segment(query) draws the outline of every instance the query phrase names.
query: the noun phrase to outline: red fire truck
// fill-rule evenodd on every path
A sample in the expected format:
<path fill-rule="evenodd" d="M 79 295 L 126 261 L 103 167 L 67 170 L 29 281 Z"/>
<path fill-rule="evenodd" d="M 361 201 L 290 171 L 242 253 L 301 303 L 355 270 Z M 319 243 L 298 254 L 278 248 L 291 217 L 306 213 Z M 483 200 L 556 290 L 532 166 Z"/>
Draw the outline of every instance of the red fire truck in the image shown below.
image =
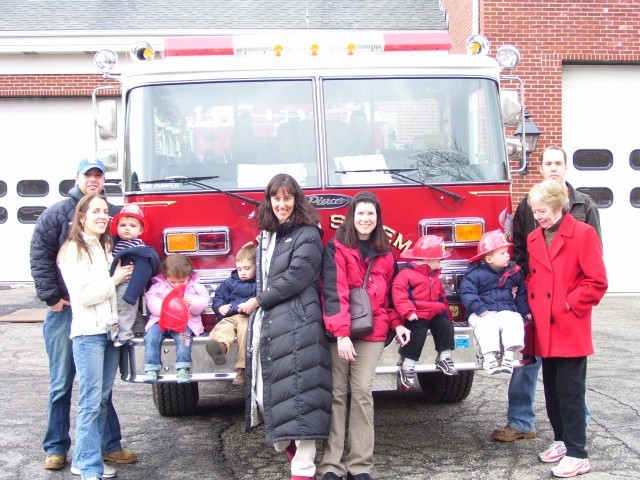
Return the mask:
<path fill-rule="evenodd" d="M 167 38 L 161 54 L 142 41 L 130 51 L 136 61 L 118 74 L 109 73 L 118 59 L 111 51 L 99 51 L 94 59 L 106 78 L 118 78 L 123 101 L 100 100 L 99 90 L 94 93 L 98 155 L 121 174 L 125 202 L 138 202 L 150 224 L 145 239 L 163 255 L 181 253 L 190 256 L 203 283 L 213 292 L 235 267 L 235 252 L 257 237 L 256 207 L 271 176 L 282 171 L 295 177 L 320 213 L 326 242 L 341 223 L 351 198 L 360 190 L 373 191 L 381 201 L 390 245 L 397 257 L 423 234 L 442 235 L 453 256 L 443 262 L 442 278 L 456 322 L 454 361 L 460 375 L 451 377 L 436 371 L 434 346 L 428 341 L 416 370 L 426 400 L 452 403 L 467 398 L 480 363 L 471 328 L 466 324 L 459 300 L 459 283 L 483 233 L 500 227 L 510 232 L 511 190 L 509 155 L 523 154 L 520 141 L 505 136 L 505 124 L 517 122 L 521 115 L 522 87 L 514 76 L 507 79 L 517 88 L 501 90 L 501 73 L 516 66 L 520 55 L 513 46 L 500 47 L 496 60 L 484 55 L 490 45 L 479 35 L 469 40 L 467 55 L 452 55 L 448 32 L 357 33 L 307 32 L 300 34 Z M 178 385 L 172 365 L 175 358 L 172 339 L 163 344 L 163 371 L 152 391 L 160 414 L 177 415 L 193 412 L 197 403 L 199 382 L 233 380 L 233 353 L 224 366 L 216 366 L 205 352 L 206 335 L 193 341 L 192 383 Z M 397 389 L 397 345 L 393 341 L 385 350 L 377 370 L 375 390 Z M 137 337 L 124 350 L 121 372 L 124 381 L 142 383 L 143 341 Z M 203 318 L 208 332 L 216 318 L 209 309 Z"/>

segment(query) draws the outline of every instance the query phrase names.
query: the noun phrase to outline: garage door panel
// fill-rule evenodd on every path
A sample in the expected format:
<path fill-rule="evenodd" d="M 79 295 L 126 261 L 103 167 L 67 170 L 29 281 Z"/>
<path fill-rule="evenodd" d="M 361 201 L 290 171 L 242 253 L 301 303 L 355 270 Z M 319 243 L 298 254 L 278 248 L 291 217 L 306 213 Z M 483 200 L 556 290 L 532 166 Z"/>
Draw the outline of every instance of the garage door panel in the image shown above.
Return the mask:
<path fill-rule="evenodd" d="M 0 252 L 3 267 L 0 271 L 0 281 L 31 281 L 29 262 L 29 246 L 34 224 L 21 223 L 18 219 L 19 208 L 47 207 L 63 198 L 59 193 L 59 184 L 62 180 L 73 178 L 78 160 L 92 155 L 93 149 L 92 111 L 90 98 L 78 99 L 0 99 L 0 142 L 2 146 L 0 180 L 7 183 L 7 194 L 0 198 L 0 207 L 7 208 L 7 221 L 0 225 Z M 26 197 L 18 195 L 17 184 L 25 180 L 43 180 L 49 183 L 48 194 L 42 197 Z"/>
<path fill-rule="evenodd" d="M 639 123 L 636 115 L 640 108 L 640 66 L 570 65 L 563 68 L 563 145 L 569 155 L 567 180 L 576 187 L 607 188 L 612 191 L 612 202 L 608 208 L 600 208 L 600 212 L 605 261 L 609 279 L 609 293 L 640 293 L 640 281 L 629 266 L 629 258 L 637 258 L 634 245 L 640 231 L 640 210 L 631 204 L 632 191 L 640 187 L 640 171 L 631 167 L 630 159 L 633 152 L 640 149 Z M 577 169 L 573 162 L 575 151 L 589 149 L 605 149 L 611 152 L 613 161 L 609 169 Z"/>

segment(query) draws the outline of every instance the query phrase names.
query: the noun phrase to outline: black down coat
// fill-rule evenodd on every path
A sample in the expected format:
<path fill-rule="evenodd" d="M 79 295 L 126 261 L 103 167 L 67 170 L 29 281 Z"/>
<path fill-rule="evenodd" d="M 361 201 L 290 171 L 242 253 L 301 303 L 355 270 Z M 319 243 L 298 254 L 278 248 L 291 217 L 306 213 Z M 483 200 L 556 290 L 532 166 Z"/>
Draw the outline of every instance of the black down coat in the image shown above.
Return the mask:
<path fill-rule="evenodd" d="M 76 184 L 69 192 L 70 197 L 64 199 L 47 208 L 38 218 L 32 236 L 30 247 L 30 255 L 31 271 L 38 297 L 49 306 L 55 305 L 62 299 L 69 300 L 69 294 L 61 273 L 57 265 L 57 257 L 59 249 L 68 237 L 76 207 L 83 195 Z M 110 218 L 119 213 L 121 207 L 108 203 Z"/>
<path fill-rule="evenodd" d="M 262 282 L 263 276 L 261 265 L 264 245 L 259 246 L 256 260 L 257 300 L 263 311 L 259 353 L 262 370 L 265 435 L 268 443 L 286 440 L 323 440 L 328 438 L 331 414 L 332 394 L 332 369 L 329 345 L 324 326 L 319 293 L 319 282 L 322 253 L 320 232 L 316 227 L 308 226 L 295 227 L 287 222 L 278 226 L 275 248 L 273 252 L 266 284 Z M 248 431 L 258 424 L 252 386 L 253 368 L 255 364 L 252 349 L 253 328 L 256 317 L 256 312 L 250 317 L 247 336 L 246 387 L 246 426 Z"/>

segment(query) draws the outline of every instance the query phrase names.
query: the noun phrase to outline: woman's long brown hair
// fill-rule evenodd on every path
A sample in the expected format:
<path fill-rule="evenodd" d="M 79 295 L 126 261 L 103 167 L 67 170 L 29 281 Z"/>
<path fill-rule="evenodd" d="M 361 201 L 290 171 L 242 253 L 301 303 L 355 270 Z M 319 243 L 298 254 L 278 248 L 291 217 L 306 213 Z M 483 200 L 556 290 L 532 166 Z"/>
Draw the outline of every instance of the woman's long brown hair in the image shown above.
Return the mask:
<path fill-rule="evenodd" d="M 294 209 L 288 221 L 295 226 L 307 225 L 312 226 L 319 226 L 320 219 L 314 206 L 309 202 L 297 181 L 291 176 L 287 174 L 277 174 L 269 182 L 265 190 L 263 200 L 258 208 L 258 225 L 259 229 L 273 232 L 278 228 L 278 220 L 274 213 L 271 201 L 271 197 L 277 194 L 280 188 L 294 197 Z"/>
<path fill-rule="evenodd" d="M 70 232 L 68 238 L 63 247 L 70 242 L 76 243 L 78 247 L 78 260 L 80 261 L 83 252 L 89 256 L 90 261 L 92 261 L 89 247 L 83 236 L 84 230 L 84 222 L 86 219 L 86 215 L 91 203 L 95 199 L 99 199 L 104 201 L 108 209 L 108 204 L 106 198 L 101 194 L 97 193 L 93 193 L 84 196 L 78 203 L 74 215 Z M 110 229 L 108 224 L 105 232 L 99 236 L 99 242 L 105 251 L 108 252 L 112 250 L 112 238 L 110 234 Z"/>
<path fill-rule="evenodd" d="M 346 214 L 344 222 L 339 228 L 341 233 L 340 238 L 342 244 L 348 247 L 356 248 L 360 245 L 360 240 L 354 223 L 355 211 L 358 204 L 363 203 L 369 203 L 374 205 L 377 217 L 377 223 L 371 234 L 371 248 L 377 252 L 382 252 L 388 249 L 388 238 L 383 227 L 382 215 L 380 203 L 377 197 L 372 192 L 364 191 L 358 193 L 353 197 Z"/>

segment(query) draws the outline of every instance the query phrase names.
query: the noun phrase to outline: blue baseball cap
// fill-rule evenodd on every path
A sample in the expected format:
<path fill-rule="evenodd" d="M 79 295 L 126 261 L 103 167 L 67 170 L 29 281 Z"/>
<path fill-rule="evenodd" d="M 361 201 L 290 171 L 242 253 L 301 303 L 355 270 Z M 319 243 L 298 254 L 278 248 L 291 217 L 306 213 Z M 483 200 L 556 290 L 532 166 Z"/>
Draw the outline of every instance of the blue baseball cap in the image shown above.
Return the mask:
<path fill-rule="evenodd" d="M 104 174 L 106 171 L 105 167 L 102 161 L 98 159 L 84 159 L 80 161 L 80 162 L 77 168 L 77 174 L 85 174 L 89 170 L 94 168 L 98 168 Z"/>

